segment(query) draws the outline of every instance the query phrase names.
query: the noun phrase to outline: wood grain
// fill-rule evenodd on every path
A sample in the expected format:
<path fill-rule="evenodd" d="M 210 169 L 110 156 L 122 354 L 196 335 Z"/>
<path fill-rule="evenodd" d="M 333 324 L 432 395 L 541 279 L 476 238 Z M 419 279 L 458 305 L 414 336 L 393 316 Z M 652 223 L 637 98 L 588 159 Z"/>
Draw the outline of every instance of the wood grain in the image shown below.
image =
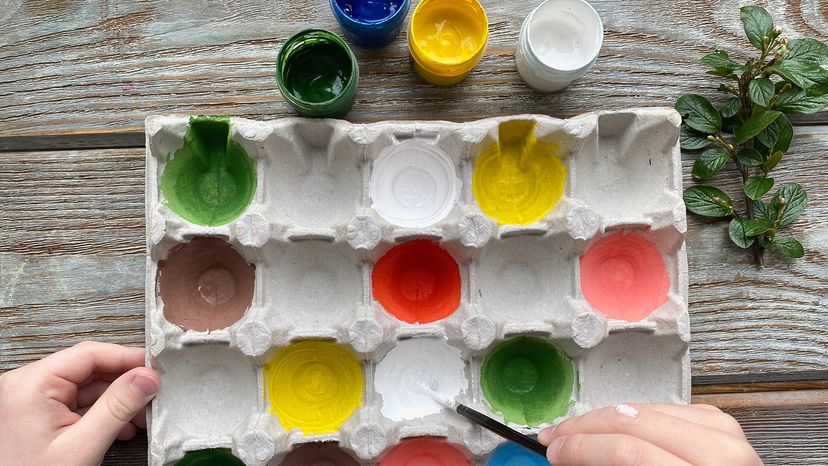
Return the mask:
<path fill-rule="evenodd" d="M 0 163 L 0 281 L 4 284 L 0 299 L 0 370 L 13 368 L 84 339 L 93 338 L 138 345 L 143 341 L 143 281 L 144 257 L 143 150 L 128 149 L 106 150 L 21 152 L 5 154 Z M 828 379 L 828 314 L 824 313 L 828 298 L 828 183 L 824 175 L 828 170 L 825 150 L 828 145 L 828 127 L 798 128 L 794 146 L 782 163 L 785 174 L 778 182 L 796 178 L 810 193 L 809 208 L 792 229 L 809 251 L 802 261 L 787 261 L 771 255 L 764 271 L 750 266 L 750 255 L 729 245 L 724 224 L 707 222 L 691 215 L 687 237 L 690 273 L 691 353 L 694 377 L 706 384 L 735 382 L 764 373 L 770 380 L 801 379 L 803 373 L 814 379 Z M 692 157 L 684 155 L 685 173 L 690 171 Z M 724 184 L 735 194 L 736 185 Z"/>
<path fill-rule="evenodd" d="M 308 26 L 339 30 L 325 0 L 274 3 L 266 0 L 214 2 L 199 0 L 174 5 L 158 1 L 110 2 L 65 2 L 6 0 L 0 18 L 0 148 L 15 150 L 60 146 L 60 135 L 106 147 L 124 147 L 115 140 L 140 141 L 144 118 L 151 113 L 226 114 L 262 119 L 275 118 L 291 114 L 275 86 L 275 60 L 281 44 L 292 34 Z M 602 53 L 592 72 L 562 93 L 541 95 L 524 86 L 517 75 L 513 55 L 520 26 L 538 0 L 483 0 L 490 22 L 490 41 L 482 62 L 462 85 L 443 89 L 425 84 L 411 70 L 404 36 L 382 50 L 356 49 L 361 71 L 359 96 L 349 119 L 358 122 L 392 119 L 433 119 L 466 120 L 514 113 L 543 113 L 565 117 L 586 111 L 634 106 L 672 105 L 677 96 L 688 91 L 712 94 L 716 86 L 697 60 L 714 48 L 724 48 L 738 55 L 751 52 L 738 20 L 738 0 L 624 0 L 593 0 L 593 4 L 603 19 L 606 37 Z M 791 37 L 806 35 L 828 42 L 828 11 L 822 0 L 770 0 L 763 2 Z M 824 113 L 802 121 L 826 123 L 828 115 Z"/>

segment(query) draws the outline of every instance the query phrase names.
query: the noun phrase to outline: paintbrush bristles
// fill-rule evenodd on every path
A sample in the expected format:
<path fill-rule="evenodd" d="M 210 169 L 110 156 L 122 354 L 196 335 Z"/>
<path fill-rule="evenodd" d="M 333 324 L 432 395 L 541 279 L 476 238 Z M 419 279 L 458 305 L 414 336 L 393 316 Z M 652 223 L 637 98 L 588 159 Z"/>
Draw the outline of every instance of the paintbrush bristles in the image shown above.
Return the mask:
<path fill-rule="evenodd" d="M 445 397 L 436 391 L 428 385 L 422 380 L 415 380 L 416 385 L 427 395 L 439 404 L 447 408 L 452 410 L 455 408 L 456 404 L 455 400 L 449 399 Z"/>

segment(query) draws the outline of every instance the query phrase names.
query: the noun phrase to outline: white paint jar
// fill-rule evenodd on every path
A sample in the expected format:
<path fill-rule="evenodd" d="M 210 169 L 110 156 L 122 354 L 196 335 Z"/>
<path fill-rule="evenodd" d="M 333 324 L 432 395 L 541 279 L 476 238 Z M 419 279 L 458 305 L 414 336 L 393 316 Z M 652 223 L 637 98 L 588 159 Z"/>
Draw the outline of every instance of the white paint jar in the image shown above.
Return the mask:
<path fill-rule="evenodd" d="M 517 68 L 524 81 L 530 86 L 542 92 L 553 92 L 562 89 L 578 78 L 586 74 L 598 57 L 603 41 L 603 26 L 600 17 L 591 5 L 583 0 L 547 0 L 532 11 L 522 25 L 516 56 Z"/>

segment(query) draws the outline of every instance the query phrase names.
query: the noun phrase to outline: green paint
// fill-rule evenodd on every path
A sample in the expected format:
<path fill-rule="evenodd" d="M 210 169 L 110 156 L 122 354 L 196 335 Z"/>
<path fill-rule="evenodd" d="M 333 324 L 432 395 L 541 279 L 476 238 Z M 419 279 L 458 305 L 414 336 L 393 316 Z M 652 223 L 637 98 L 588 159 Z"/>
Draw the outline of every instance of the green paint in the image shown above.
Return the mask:
<path fill-rule="evenodd" d="M 347 44 L 336 34 L 323 30 L 313 29 L 303 31 L 290 38 L 281 49 L 277 61 L 277 82 L 284 98 L 291 105 L 302 115 L 312 117 L 340 117 L 346 114 L 354 102 L 359 74 L 356 60 Z"/>
<path fill-rule="evenodd" d="M 481 370 L 481 383 L 484 395 L 494 412 L 500 412 L 506 421 L 534 427 L 542 423 L 551 421 L 566 414 L 570 406 L 574 375 L 572 363 L 566 354 L 548 341 L 534 337 L 519 337 L 501 343 L 491 350 L 484 360 Z"/>
<path fill-rule="evenodd" d="M 230 122 L 228 117 L 216 117 L 198 116 L 190 119 L 189 126 L 184 138 L 184 144 L 167 163 L 161 176 L 160 187 L 164 202 L 170 209 L 183 218 L 198 225 L 214 226 L 226 224 L 240 216 L 251 202 L 256 189 L 257 180 L 254 164 L 243 148 L 230 138 Z"/>
<path fill-rule="evenodd" d="M 184 457 L 175 464 L 175 466 L 245 466 L 243 462 L 231 454 L 229 449 L 215 448 L 217 449 L 209 449 L 187 452 Z"/>

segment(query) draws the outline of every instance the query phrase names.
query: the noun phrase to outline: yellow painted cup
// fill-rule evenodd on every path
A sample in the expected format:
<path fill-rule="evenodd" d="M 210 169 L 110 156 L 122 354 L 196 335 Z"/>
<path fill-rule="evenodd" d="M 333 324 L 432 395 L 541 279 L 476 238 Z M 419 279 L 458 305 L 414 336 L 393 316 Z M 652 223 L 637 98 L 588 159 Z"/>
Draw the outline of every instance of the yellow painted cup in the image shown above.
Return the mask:
<path fill-rule="evenodd" d="M 429 83 L 444 86 L 456 84 L 463 80 L 477 64 L 485 51 L 488 38 L 488 20 L 484 9 L 477 0 L 422 0 L 415 9 L 409 22 L 408 43 L 413 65 L 418 74 Z"/>

